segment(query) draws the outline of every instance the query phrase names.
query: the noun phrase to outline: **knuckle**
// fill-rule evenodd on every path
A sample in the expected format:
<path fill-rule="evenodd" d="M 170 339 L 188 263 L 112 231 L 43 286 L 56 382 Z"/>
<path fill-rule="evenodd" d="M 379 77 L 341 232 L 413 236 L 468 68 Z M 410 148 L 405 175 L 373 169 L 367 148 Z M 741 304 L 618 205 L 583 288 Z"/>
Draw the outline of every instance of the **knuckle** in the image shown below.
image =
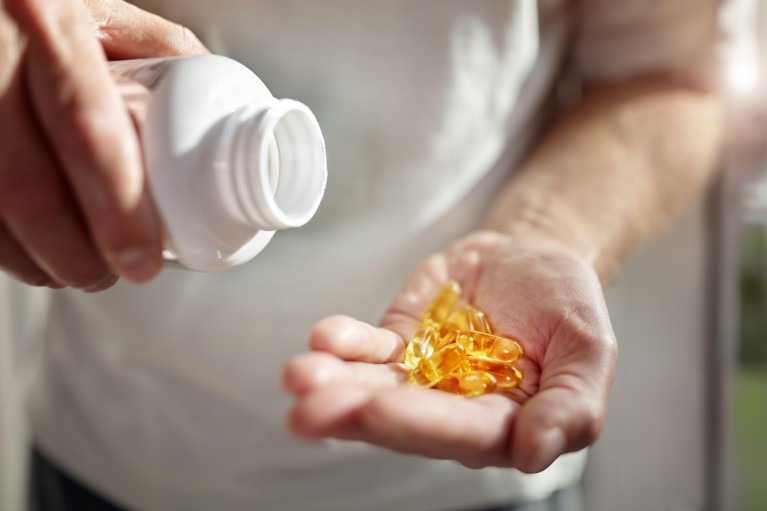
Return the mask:
<path fill-rule="evenodd" d="M 66 169 L 71 172 L 79 172 L 92 171 L 96 162 L 103 162 L 105 155 L 114 163 L 128 159 L 137 147 L 132 131 L 127 129 L 130 126 L 126 112 L 110 105 L 108 98 L 94 89 L 91 95 L 87 96 L 81 85 L 73 82 L 66 82 L 61 85 L 56 102 L 56 115 L 49 130 L 54 136 L 54 142 L 59 154 L 64 158 Z M 120 165 L 108 165 L 116 167 Z"/>
<path fill-rule="evenodd" d="M 73 151 L 73 154 L 81 154 L 92 159 L 98 148 L 113 131 L 110 127 L 110 115 L 105 109 L 94 105 L 84 104 L 74 96 L 67 98 L 62 106 L 65 112 L 64 116 L 72 120 L 72 125 L 62 132 L 62 140 L 66 146 L 66 150 Z"/>
<path fill-rule="evenodd" d="M 15 265 L 13 261 L 5 261 L 1 255 L 0 257 L 0 270 L 2 270 L 11 277 L 24 284 L 36 287 L 46 286 L 52 282 L 50 277 L 30 264 L 26 265 L 16 263 Z"/>
<path fill-rule="evenodd" d="M 199 53 L 205 50 L 204 46 L 197 37 L 192 30 L 185 26 L 181 25 L 176 25 L 180 33 L 181 50 L 185 53 Z"/>
<path fill-rule="evenodd" d="M 62 156 L 64 170 L 75 191 L 84 196 L 84 206 L 90 206 L 98 211 L 99 221 L 109 222 L 122 220 L 141 198 L 143 191 L 143 175 L 141 165 L 141 153 L 136 133 L 130 128 L 130 118 L 126 110 L 115 111 L 96 105 L 90 105 L 82 108 L 73 113 L 73 124 L 62 136 L 59 152 Z"/>

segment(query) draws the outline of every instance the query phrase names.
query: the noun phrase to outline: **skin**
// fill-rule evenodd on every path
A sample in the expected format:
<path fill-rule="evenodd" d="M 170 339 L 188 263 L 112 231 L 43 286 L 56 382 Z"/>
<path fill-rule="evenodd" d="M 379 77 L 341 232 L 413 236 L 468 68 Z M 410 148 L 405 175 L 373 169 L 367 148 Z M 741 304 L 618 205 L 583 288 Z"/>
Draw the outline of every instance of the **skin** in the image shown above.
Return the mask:
<path fill-rule="evenodd" d="M 667 77 L 649 77 L 587 90 L 578 106 L 562 113 L 499 198 L 482 229 L 433 256 L 416 269 L 377 327 L 341 315 L 318 321 L 309 335 L 310 352 L 291 359 L 284 372 L 284 385 L 297 398 L 288 420 L 292 430 L 303 437 L 360 440 L 401 452 L 456 460 L 470 467 L 505 466 L 532 473 L 545 469 L 561 454 L 579 450 L 595 442 L 603 426 L 608 395 L 614 375 L 618 347 L 609 320 L 601 285 L 628 251 L 660 227 L 705 187 L 715 168 L 721 136 L 720 106 L 716 94 Z M 468 399 L 404 383 L 400 363 L 405 344 L 418 327 L 422 311 L 448 277 L 459 281 L 467 298 L 485 311 L 496 332 L 519 340 L 526 352 L 520 362 L 524 375 L 516 400 L 497 394 Z"/>
<path fill-rule="evenodd" d="M 194 54 L 207 51 L 188 30 L 118 0 L 5 0 L 0 11 L 0 139 L 4 140 L 0 168 L 0 268 L 26 284 L 59 288 L 68 286 L 95 292 L 112 286 L 121 276 L 136 282 L 147 281 L 161 268 L 162 228 L 146 185 L 137 135 L 107 66 L 107 59 Z"/>

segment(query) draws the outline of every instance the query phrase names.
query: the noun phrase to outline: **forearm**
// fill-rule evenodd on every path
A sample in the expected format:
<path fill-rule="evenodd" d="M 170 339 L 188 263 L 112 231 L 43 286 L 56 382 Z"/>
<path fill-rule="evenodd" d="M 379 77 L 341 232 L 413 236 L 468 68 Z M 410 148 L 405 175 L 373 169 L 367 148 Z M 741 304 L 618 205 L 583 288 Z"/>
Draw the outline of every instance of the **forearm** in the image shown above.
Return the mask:
<path fill-rule="evenodd" d="M 603 279 L 610 274 L 616 264 L 627 251 L 657 229 L 702 190 L 716 169 L 722 129 L 720 104 L 716 94 L 659 79 L 647 79 L 591 89 L 587 92 L 579 105 L 561 115 L 543 137 L 494 206 L 486 222 L 487 227 L 520 236 L 535 236 L 565 244 L 592 264 Z"/>

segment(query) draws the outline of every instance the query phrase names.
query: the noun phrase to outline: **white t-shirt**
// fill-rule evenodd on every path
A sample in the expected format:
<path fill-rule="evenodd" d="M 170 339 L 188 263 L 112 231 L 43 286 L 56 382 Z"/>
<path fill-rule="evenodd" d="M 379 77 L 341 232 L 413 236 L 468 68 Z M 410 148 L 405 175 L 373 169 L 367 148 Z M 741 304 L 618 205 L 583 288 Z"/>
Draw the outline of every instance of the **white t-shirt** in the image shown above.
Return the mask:
<path fill-rule="evenodd" d="M 42 369 L 31 404 L 35 441 L 47 455 L 97 491 L 135 511 L 182 510 L 421 510 L 458 509 L 542 498 L 580 477 L 584 453 L 565 456 L 542 474 L 528 475 L 505 469 L 469 470 L 455 463 L 400 455 L 357 443 L 303 441 L 287 432 L 284 419 L 292 399 L 280 387 L 281 366 L 293 355 L 305 351 L 307 329 L 320 318 L 343 312 L 374 324 L 413 267 L 426 256 L 474 228 L 535 134 L 536 123 L 564 52 L 568 13 L 561 1 L 503 0 L 370 0 L 219 0 L 147 0 L 140 5 L 191 27 L 214 52 L 229 55 L 256 71 L 276 96 L 300 100 L 313 109 L 325 134 L 329 167 L 328 191 L 315 218 L 304 228 L 278 233 L 266 249 L 247 265 L 224 273 L 206 274 L 167 269 L 153 283 L 137 286 L 123 283 L 95 296 L 68 290 L 53 293 Z M 646 41 L 633 45 L 634 66 L 583 67 L 586 76 L 618 77 L 659 64 L 645 58 Z M 595 26 L 576 53 L 576 64 L 604 48 L 599 37 L 621 38 L 603 27 L 600 14 L 581 27 Z M 667 66 L 690 57 L 690 48 L 669 43 Z M 710 10 L 712 2 L 677 2 L 696 12 Z"/>

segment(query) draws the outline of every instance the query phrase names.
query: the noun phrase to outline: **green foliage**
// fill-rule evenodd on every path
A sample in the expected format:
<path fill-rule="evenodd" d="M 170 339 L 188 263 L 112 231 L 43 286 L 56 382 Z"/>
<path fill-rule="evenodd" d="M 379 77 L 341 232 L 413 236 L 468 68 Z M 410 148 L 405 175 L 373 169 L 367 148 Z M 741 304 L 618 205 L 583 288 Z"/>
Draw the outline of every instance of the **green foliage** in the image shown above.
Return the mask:
<path fill-rule="evenodd" d="M 751 225 L 744 230 L 741 247 L 740 284 L 740 307 L 741 311 L 739 353 L 740 362 L 742 366 L 753 367 L 767 365 L 767 226 L 759 225 Z"/>
<path fill-rule="evenodd" d="M 738 511 L 763 511 L 767 509 L 767 474 L 767 408 L 767 370 L 763 369 L 741 371 L 736 378 L 733 403 L 736 452 L 738 469 L 737 478 L 739 500 Z"/>

